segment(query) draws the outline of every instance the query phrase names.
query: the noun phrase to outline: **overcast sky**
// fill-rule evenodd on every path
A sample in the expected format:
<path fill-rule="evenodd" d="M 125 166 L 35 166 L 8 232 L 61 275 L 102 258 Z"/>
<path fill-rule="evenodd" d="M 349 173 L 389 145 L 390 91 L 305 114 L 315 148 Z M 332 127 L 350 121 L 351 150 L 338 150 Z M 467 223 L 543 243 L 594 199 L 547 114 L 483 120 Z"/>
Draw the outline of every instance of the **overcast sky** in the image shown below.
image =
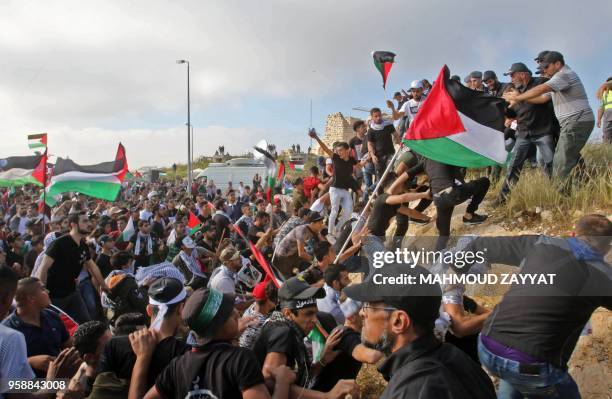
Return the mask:
<path fill-rule="evenodd" d="M 213 153 L 217 146 L 224 145 L 230 153 L 244 152 L 263 137 L 283 148 L 295 142 L 308 147 L 309 101 L 314 100 L 313 125 L 322 132 L 327 114 L 340 111 L 347 115 L 366 116 L 351 107 L 383 106 L 385 95 L 370 56 L 372 50 L 390 50 L 398 54 L 388 82 L 389 95 L 418 78 L 434 79 L 443 63 L 462 77 L 474 70 L 494 69 L 499 75 L 513 62 L 523 61 L 534 70 L 534 56 L 542 49 L 561 50 L 567 62 L 581 77 L 589 94 L 592 107 L 596 107 L 594 91 L 612 72 L 611 30 L 612 4 L 609 0 L 577 1 L 444 1 L 440 0 L 322 1 L 274 0 L 248 1 L 47 1 L 5 0 L 0 3 L 0 156 L 28 155 L 27 133 L 49 132 L 49 153 L 69 157 L 82 164 L 112 160 L 119 140 L 125 144 L 130 166 L 163 165 L 186 161 L 186 65 L 176 65 L 177 58 L 191 61 L 191 117 L 195 132 L 196 155 Z"/>

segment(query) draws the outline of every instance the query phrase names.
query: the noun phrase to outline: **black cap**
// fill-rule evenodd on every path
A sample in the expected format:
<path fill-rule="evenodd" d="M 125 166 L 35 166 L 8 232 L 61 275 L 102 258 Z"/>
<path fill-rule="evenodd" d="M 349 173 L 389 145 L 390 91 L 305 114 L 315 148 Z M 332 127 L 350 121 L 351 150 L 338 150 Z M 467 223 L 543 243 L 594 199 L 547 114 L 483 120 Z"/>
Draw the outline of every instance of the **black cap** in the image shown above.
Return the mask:
<path fill-rule="evenodd" d="M 564 63 L 564 59 L 563 55 L 559 52 L 555 51 L 549 51 L 543 58 L 541 61 L 543 65 L 544 66 L 549 64 L 552 63 L 560 61 L 560 62 Z"/>
<path fill-rule="evenodd" d="M 316 299 L 325 297 L 325 292 L 323 288 L 314 287 L 296 277 L 292 277 L 284 282 L 278 289 L 278 297 L 280 300 L 282 308 L 299 309 L 308 306 L 316 305 Z"/>
<path fill-rule="evenodd" d="M 460 83 L 461 82 L 461 78 L 457 75 L 452 75 L 450 78 L 450 80 L 452 80 L 456 81 Z"/>
<path fill-rule="evenodd" d="M 534 58 L 534 62 L 535 61 L 539 62 L 543 60 L 544 56 L 546 56 L 549 52 L 548 50 L 544 50 L 544 51 L 539 52 L 536 58 Z"/>
<path fill-rule="evenodd" d="M 360 302 L 382 302 L 393 307 L 406 312 L 410 317 L 420 321 L 422 325 L 433 324 L 439 313 L 442 292 L 439 284 L 433 281 L 426 280 L 433 277 L 430 272 L 421 266 L 411 267 L 404 264 L 387 264 L 366 279 L 363 283 L 349 286 L 343 290 L 347 297 Z M 394 278 L 393 282 L 382 278 Z M 413 279 L 412 281 L 408 280 L 409 276 Z"/>
<path fill-rule="evenodd" d="M 148 292 L 148 296 L 152 299 L 158 302 L 162 303 L 166 303 L 170 301 L 179 295 L 183 289 L 183 284 L 178 280 L 174 278 L 164 277 L 158 279 L 149 287 Z"/>
<path fill-rule="evenodd" d="M 314 211 L 309 214 L 309 222 L 312 223 L 323 220 L 323 216 L 318 212 Z"/>
<path fill-rule="evenodd" d="M 519 63 L 513 63 L 509 69 L 504 75 L 507 76 L 517 72 L 527 72 L 531 73 L 531 72 L 527 66 L 523 63 L 521 62 L 517 62 Z"/>
<path fill-rule="evenodd" d="M 483 79 L 482 78 L 482 72 L 480 71 L 472 71 L 469 76 L 471 78 Z"/>
<path fill-rule="evenodd" d="M 234 296 L 230 294 L 226 294 L 214 289 L 200 288 L 193 292 L 187 301 L 183 309 L 182 317 L 185 322 L 205 343 L 211 340 L 216 332 L 222 327 L 232 314 L 234 307 Z"/>
<path fill-rule="evenodd" d="M 491 70 L 488 70 L 483 73 L 483 81 L 486 81 L 492 79 L 497 80 L 497 77 L 495 72 Z"/>
<path fill-rule="evenodd" d="M 394 97 L 399 96 L 401 96 L 401 93 L 399 92 L 395 92 L 394 95 Z"/>

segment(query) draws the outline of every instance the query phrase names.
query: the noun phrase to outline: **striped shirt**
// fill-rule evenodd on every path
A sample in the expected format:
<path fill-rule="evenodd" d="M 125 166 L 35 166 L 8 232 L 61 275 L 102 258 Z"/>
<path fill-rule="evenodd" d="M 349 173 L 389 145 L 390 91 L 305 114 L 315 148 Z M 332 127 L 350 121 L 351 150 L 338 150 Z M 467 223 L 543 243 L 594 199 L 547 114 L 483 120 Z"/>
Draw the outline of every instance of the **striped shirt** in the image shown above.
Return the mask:
<path fill-rule="evenodd" d="M 552 88 L 553 92 L 551 93 L 555 114 L 561 125 L 568 118 L 578 117 L 577 121 L 594 121 L 594 115 L 590 106 L 588 100 L 583 84 L 578 76 L 569 66 L 565 65 L 549 80 L 545 84 Z"/>

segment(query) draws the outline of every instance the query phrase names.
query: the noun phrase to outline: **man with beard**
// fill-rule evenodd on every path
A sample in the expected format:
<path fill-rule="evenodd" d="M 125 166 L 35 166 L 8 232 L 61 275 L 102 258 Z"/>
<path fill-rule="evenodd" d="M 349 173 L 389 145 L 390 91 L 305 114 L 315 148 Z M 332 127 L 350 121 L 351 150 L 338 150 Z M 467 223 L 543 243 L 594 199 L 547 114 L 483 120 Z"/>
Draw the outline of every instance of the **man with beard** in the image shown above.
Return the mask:
<path fill-rule="evenodd" d="M 410 86 L 410 91 L 412 98 L 403 104 L 401 108 L 397 112 L 393 103 L 389 100 L 387 100 L 387 106 L 391 109 L 394 121 L 403 118 L 405 115 L 408 119 L 408 123 L 412 123 L 418 111 L 422 105 L 426 97 L 423 94 L 423 85 L 422 81 L 418 80 L 414 80 Z"/>
<path fill-rule="evenodd" d="M 354 380 L 340 380 L 326 396 L 317 396 L 318 392 L 305 389 L 312 383 L 312 379 L 330 362 L 334 360 L 338 353 L 331 352 L 331 347 L 336 345 L 341 334 L 339 330 L 330 334 L 320 359 L 317 363 L 311 364 L 304 341 L 305 336 L 314 328 L 317 321 L 317 299 L 325 296 L 322 288 L 313 287 L 295 277 L 284 282 L 278 290 L 278 296 L 280 300 L 283 318 L 266 323 L 254 344 L 253 350 L 262 368 L 267 383 L 271 388 L 273 376 L 270 371 L 283 365 L 292 366 L 297 363 L 297 377 L 295 384 L 291 386 L 291 397 L 303 396 L 307 398 L 326 397 L 340 397 L 344 398 L 346 394 L 358 395 L 358 387 Z"/>
<path fill-rule="evenodd" d="M 371 119 L 369 129 L 367 132 L 368 150 L 371 159 L 375 167 L 378 181 L 386 169 L 388 163 L 395 153 L 394 142 L 398 143 L 400 139 L 400 135 L 395 129 L 392 123 L 383 119 L 381 110 L 378 108 L 371 108 L 370 113 Z"/>
<path fill-rule="evenodd" d="M 76 286 L 75 282 L 84 267 L 93 278 L 96 285 L 104 291 L 108 290 L 99 268 L 91 258 L 88 246 L 85 242 L 85 237 L 91 233 L 90 223 L 85 213 L 79 212 L 68 216 L 71 228 L 70 233 L 55 240 L 45 252 L 37 276 L 43 285 L 47 287 L 52 303 L 62 309 L 78 323 L 83 323 L 91 319 L 86 306 Z"/>
<path fill-rule="evenodd" d="M 462 351 L 450 344 L 440 342 L 434 335 L 433 330 L 435 321 L 438 317 L 441 300 L 440 286 L 436 283 L 427 283 L 425 279 L 432 277 L 430 273 L 419 265 L 411 269 L 402 264 L 393 263 L 387 264 L 371 278 L 360 284 L 350 286 L 344 289 L 344 293 L 351 299 L 363 302 L 361 313 L 364 323 L 362 334 L 362 340 L 366 346 L 379 350 L 387 354 L 389 358 L 377 369 L 389 383 L 380 398 L 437 398 L 481 398 L 492 399 L 496 397 L 492 382 L 483 370 Z M 405 281 L 415 283 L 399 284 Z"/>

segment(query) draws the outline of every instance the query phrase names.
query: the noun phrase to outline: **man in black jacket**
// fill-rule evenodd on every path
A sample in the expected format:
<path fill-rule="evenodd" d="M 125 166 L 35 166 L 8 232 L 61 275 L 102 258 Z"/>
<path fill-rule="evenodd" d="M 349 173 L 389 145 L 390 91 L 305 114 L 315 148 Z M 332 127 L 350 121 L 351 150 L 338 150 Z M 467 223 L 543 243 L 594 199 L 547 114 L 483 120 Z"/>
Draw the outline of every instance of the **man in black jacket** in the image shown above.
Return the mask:
<path fill-rule="evenodd" d="M 465 251 L 484 251 L 488 262 L 522 266 L 514 282 L 485 323 L 479 340 L 479 356 L 482 363 L 491 373 L 501 378 L 499 393 L 503 398 L 547 397 L 580 398 L 578 388 L 567 370 L 567 365 L 581 332 L 595 309 L 601 306 L 612 310 L 612 269 L 604 259 L 612 240 L 612 222 L 602 215 L 586 215 L 577 222 L 575 230 L 576 236 L 566 239 L 541 236 L 495 237 L 482 237 L 475 240 L 466 247 Z"/>
<path fill-rule="evenodd" d="M 378 369 L 389 383 L 380 398 L 444 399 L 449 398 L 465 399 L 495 398 L 495 392 L 491 381 L 484 371 L 462 351 L 453 345 L 440 342 L 433 334 L 434 324 L 439 315 L 441 299 L 441 290 L 438 284 L 423 283 L 424 278 L 431 277 L 428 271 L 419 266 L 411 269 L 405 265 L 395 264 L 387 264 L 364 283 L 350 286 L 344 289 L 345 294 L 351 299 L 364 302 L 361 312 L 364 323 L 362 338 L 365 345 L 384 352 L 390 356 Z"/>
<path fill-rule="evenodd" d="M 517 121 L 516 140 L 511 159 L 508 165 L 507 175 L 501 190 L 499 202 L 504 202 L 511 190 L 511 186 L 518 181 L 522 167 L 528 157 L 530 148 L 535 145 L 538 151 L 539 159 L 546 174 L 550 176 L 552 168 L 552 163 L 554 152 L 553 125 L 554 113 L 549 104 L 534 104 L 527 102 L 515 104 L 509 111 L 515 113 Z M 533 78 L 531 72 L 524 63 L 513 63 L 506 74 L 510 76 L 515 86 L 521 94 L 542 82 Z"/>

